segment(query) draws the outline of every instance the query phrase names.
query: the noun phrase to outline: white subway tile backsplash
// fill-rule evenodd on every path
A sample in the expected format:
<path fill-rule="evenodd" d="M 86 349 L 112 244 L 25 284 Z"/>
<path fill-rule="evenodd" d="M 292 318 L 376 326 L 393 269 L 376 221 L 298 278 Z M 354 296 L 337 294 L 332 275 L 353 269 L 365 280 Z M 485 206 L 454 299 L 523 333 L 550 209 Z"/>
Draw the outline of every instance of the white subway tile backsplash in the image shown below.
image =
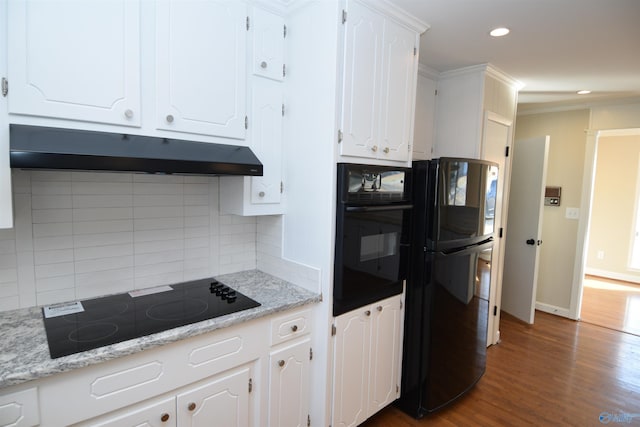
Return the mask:
<path fill-rule="evenodd" d="M 133 182 L 133 178 L 131 173 L 126 173 L 120 172 L 116 173 L 106 172 L 95 172 L 73 171 L 71 174 L 71 180 L 74 182 L 95 182 L 124 183 L 126 182 L 131 183 Z"/>
<path fill-rule="evenodd" d="M 135 206 L 134 209 L 134 217 L 135 219 L 173 217 L 183 216 L 184 210 L 184 206 L 166 206 L 158 207 L 154 206 L 150 207 L 146 206 Z"/>
<path fill-rule="evenodd" d="M 144 219 L 134 219 L 134 231 L 155 230 L 163 230 L 179 228 L 184 228 L 184 216 L 178 217 L 172 217 Z"/>
<path fill-rule="evenodd" d="M 131 195 L 133 186 L 132 182 L 119 182 L 97 181 L 83 181 L 75 180 L 71 186 L 73 195 Z"/>
<path fill-rule="evenodd" d="M 78 195 L 74 194 L 72 197 L 73 208 L 106 208 L 131 207 L 133 203 L 133 195 L 129 194 L 124 194 L 114 195 L 110 194 L 100 195 Z"/>
<path fill-rule="evenodd" d="M 64 249 L 70 249 L 74 247 L 73 238 L 72 236 L 59 236 L 55 237 L 45 237 L 34 239 L 34 251 L 42 251 Z"/>
<path fill-rule="evenodd" d="M 104 271 L 134 267 L 134 257 L 131 255 L 125 255 L 123 256 L 84 260 L 75 262 L 75 274 L 95 273 Z"/>
<path fill-rule="evenodd" d="M 110 233 L 86 234 L 73 236 L 74 247 L 77 248 L 114 245 L 133 243 L 133 234 L 129 232 L 112 232 Z"/>
<path fill-rule="evenodd" d="M 33 209 L 57 209 L 72 208 L 72 198 L 71 194 L 63 195 L 46 195 L 31 195 Z"/>
<path fill-rule="evenodd" d="M 36 278 L 37 294 L 48 292 L 56 290 L 65 290 L 69 289 L 73 292 L 75 288 L 75 281 L 73 275 L 67 275 L 65 276 L 60 276 L 40 278 Z"/>
<path fill-rule="evenodd" d="M 89 221 L 112 220 L 133 219 L 133 207 L 104 207 L 102 208 L 79 208 L 73 209 L 73 222 L 82 221 Z"/>
<path fill-rule="evenodd" d="M 0 239 L 0 254 L 8 254 L 15 253 L 16 251 L 16 243 L 14 238 L 10 238 L 12 239 L 8 239 L 4 240 Z"/>
<path fill-rule="evenodd" d="M 59 263 L 39 265 L 35 265 L 35 277 L 37 281 L 41 279 L 55 277 L 74 275 L 74 262 L 67 262 L 65 263 Z"/>
<path fill-rule="evenodd" d="M 46 237 L 63 236 L 67 236 L 72 234 L 72 222 L 67 222 L 65 223 L 51 223 L 33 224 L 33 237 L 37 238 Z"/>
<path fill-rule="evenodd" d="M 18 277 L 17 274 L 17 266 L 12 266 L 14 267 L 4 268 L 0 268 L 0 283 L 10 283 L 17 282 Z"/>
<path fill-rule="evenodd" d="M 181 206 L 183 206 L 183 194 L 172 194 L 168 195 L 164 194 L 154 194 L 150 195 L 144 194 L 137 194 L 133 201 L 134 203 L 134 207 L 138 207 L 142 206 L 149 207 Z"/>
<path fill-rule="evenodd" d="M 33 224 L 48 223 L 55 223 L 68 222 L 73 221 L 73 210 L 70 208 L 66 209 L 50 209 L 32 210 L 32 218 Z"/>
<path fill-rule="evenodd" d="M 219 177 L 173 176 L 147 174 L 13 170 L 14 203 L 16 211 L 14 229 L 0 230 L 0 310 L 39 305 L 92 297 L 243 270 L 256 268 L 258 255 L 257 234 L 271 232 L 281 221 L 275 216 L 259 227 L 256 218 L 219 213 Z M 263 240 L 270 242 L 278 240 L 268 234 Z M 275 249 L 262 243 L 259 250 Z"/>
<path fill-rule="evenodd" d="M 152 253 L 141 254 L 135 255 L 135 266 L 143 266 L 155 264 L 159 264 L 167 262 L 174 262 L 183 260 L 185 255 L 183 250 L 169 250 L 165 251 Z"/>
<path fill-rule="evenodd" d="M 80 234 L 95 234 L 97 230 L 104 233 L 115 232 L 133 232 L 133 220 L 129 219 L 124 219 L 122 220 L 113 220 L 91 221 L 78 221 L 73 223 L 73 234 L 79 235 Z"/>
<path fill-rule="evenodd" d="M 40 265 L 74 261 L 74 249 L 57 249 L 55 250 L 51 250 L 37 251 L 33 252 L 33 259 L 32 264 L 36 265 Z"/>
<path fill-rule="evenodd" d="M 78 248 L 73 250 L 73 258 L 77 261 L 92 259 L 101 259 L 126 255 L 133 255 L 134 251 L 133 243 L 125 243 L 123 244 L 119 244 L 98 246 Z"/>
<path fill-rule="evenodd" d="M 40 292 L 38 292 L 36 301 L 38 305 L 49 305 L 58 303 L 62 302 L 71 301 L 76 299 L 75 292 L 75 288 L 69 288 L 67 289 L 63 289 Z"/>

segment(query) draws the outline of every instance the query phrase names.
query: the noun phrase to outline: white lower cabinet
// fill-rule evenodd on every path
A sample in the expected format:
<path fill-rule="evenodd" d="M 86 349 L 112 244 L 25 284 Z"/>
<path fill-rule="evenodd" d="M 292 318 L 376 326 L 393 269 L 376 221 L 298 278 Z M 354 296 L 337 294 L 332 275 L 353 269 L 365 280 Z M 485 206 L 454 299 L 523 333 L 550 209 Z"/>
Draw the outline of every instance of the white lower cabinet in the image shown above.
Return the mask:
<path fill-rule="evenodd" d="M 275 427 L 284 426 L 307 426 L 309 417 L 310 369 L 310 339 L 308 338 L 300 342 L 272 352 L 270 356 L 269 418 L 269 426 Z"/>
<path fill-rule="evenodd" d="M 208 426 L 233 427 L 249 426 L 250 412 L 249 396 L 252 385 L 251 371 L 249 366 L 229 373 L 222 374 L 204 384 L 189 388 L 177 395 L 177 420 L 179 426 L 191 427 Z"/>
<path fill-rule="evenodd" d="M 248 426 L 250 413 L 249 396 L 249 385 L 252 380 L 250 367 L 243 367 L 216 376 L 191 386 L 186 387 L 174 395 L 132 406 L 93 420 L 76 425 L 87 427 L 120 427 L 143 426 L 156 427 L 181 426 L 217 426 L 221 427 Z"/>
<path fill-rule="evenodd" d="M 333 426 L 355 426 L 360 424 L 372 415 L 399 397 L 399 383 L 400 377 L 402 325 L 403 318 L 402 295 L 397 295 L 346 313 L 335 318 L 334 372 L 333 382 L 334 386 L 333 401 Z"/>

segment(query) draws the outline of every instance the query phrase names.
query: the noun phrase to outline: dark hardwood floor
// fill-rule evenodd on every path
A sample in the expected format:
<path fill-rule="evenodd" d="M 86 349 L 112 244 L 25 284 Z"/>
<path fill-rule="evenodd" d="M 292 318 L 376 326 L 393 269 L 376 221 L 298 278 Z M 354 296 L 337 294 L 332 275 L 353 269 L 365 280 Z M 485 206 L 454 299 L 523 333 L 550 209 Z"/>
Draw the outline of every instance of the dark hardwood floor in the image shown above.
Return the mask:
<path fill-rule="evenodd" d="M 445 426 L 602 426 L 607 420 L 609 425 L 640 425 L 640 337 L 582 322 L 578 322 L 537 311 L 534 325 L 527 325 L 504 313 L 501 319 L 501 332 L 502 342 L 489 348 L 486 373 L 473 390 L 454 404 L 421 420 L 415 420 L 393 406 L 388 407 L 365 422 L 362 426 L 371 427 Z"/>

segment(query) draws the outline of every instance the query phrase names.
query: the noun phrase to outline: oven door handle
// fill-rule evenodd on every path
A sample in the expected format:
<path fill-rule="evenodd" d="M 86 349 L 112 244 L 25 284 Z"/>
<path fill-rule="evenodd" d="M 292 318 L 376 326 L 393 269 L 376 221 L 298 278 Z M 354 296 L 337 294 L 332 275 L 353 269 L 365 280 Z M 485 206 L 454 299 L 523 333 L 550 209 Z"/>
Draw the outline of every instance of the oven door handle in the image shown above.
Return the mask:
<path fill-rule="evenodd" d="M 384 211 L 405 210 L 412 209 L 414 205 L 410 204 L 401 204 L 397 205 L 393 205 L 371 206 L 347 206 L 345 210 L 348 212 L 379 212 Z"/>

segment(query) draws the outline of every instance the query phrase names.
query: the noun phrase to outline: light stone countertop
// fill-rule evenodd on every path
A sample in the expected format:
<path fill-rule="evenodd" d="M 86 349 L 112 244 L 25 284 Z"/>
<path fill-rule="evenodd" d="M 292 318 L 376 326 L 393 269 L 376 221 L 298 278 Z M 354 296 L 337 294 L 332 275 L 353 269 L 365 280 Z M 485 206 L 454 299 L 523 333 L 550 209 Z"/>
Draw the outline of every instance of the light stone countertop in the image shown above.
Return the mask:
<path fill-rule="evenodd" d="M 254 319 L 320 301 L 321 296 L 258 270 L 251 270 L 242 272 L 216 276 L 217 279 L 262 304 L 258 307 L 142 337 L 55 359 L 51 359 L 47 342 L 41 308 L 35 307 L 4 312 L 0 312 L 0 388 L 6 387 L 114 359 L 187 338 L 245 322 Z"/>

